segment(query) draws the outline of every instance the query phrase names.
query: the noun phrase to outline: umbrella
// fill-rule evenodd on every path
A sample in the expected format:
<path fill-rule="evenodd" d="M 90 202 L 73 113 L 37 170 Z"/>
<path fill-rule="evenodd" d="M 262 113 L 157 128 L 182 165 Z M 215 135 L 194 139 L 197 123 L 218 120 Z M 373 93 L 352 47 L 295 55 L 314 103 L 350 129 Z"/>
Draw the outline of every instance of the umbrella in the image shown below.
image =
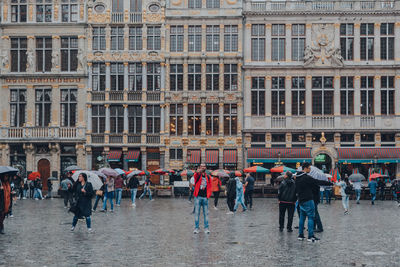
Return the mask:
<path fill-rule="evenodd" d="M 216 170 L 212 172 L 211 173 L 212 176 L 216 176 L 220 178 L 224 178 L 229 177 L 229 175 L 227 171 L 222 169 L 218 169 L 220 170 Z"/>
<path fill-rule="evenodd" d="M 278 166 L 273 168 L 272 169 L 271 167 L 270 172 L 279 173 L 281 173 L 289 171 L 293 173 L 297 172 L 295 171 L 297 170 L 284 166 Z"/>
<path fill-rule="evenodd" d="M 153 173 L 163 175 L 171 173 L 169 171 L 169 170 L 164 169 L 160 168 L 162 169 L 158 169 L 154 171 L 153 172 Z"/>
<path fill-rule="evenodd" d="M 328 181 L 328 179 L 325 174 L 325 173 L 321 172 L 323 171 L 314 166 L 311 166 L 311 170 L 309 174 L 308 172 L 308 175 L 315 179 L 324 181 Z M 296 170 L 298 171 L 302 171 L 302 167 L 300 167 Z"/>
<path fill-rule="evenodd" d="M 190 170 L 183 170 L 180 174 L 180 176 L 193 176 L 194 175 L 194 171 Z"/>
<path fill-rule="evenodd" d="M 41 176 L 39 172 L 33 172 L 28 175 L 28 179 L 33 181 L 37 179 L 37 178 L 41 178 Z"/>
<path fill-rule="evenodd" d="M 283 181 L 284 177 L 284 175 L 282 175 L 278 176 L 275 180 L 276 182 L 280 182 Z"/>
<path fill-rule="evenodd" d="M 152 173 L 150 171 L 144 170 L 145 171 L 141 171 L 138 175 L 143 176 L 150 176 Z"/>
<path fill-rule="evenodd" d="M 134 170 L 130 172 L 127 176 L 128 180 L 129 179 L 134 176 L 138 175 L 143 172 L 140 170 Z"/>
<path fill-rule="evenodd" d="M 113 177 L 117 177 L 119 174 L 118 172 L 113 169 L 109 168 L 101 168 L 99 171 L 103 173 L 104 175 Z"/>
<path fill-rule="evenodd" d="M 382 177 L 384 176 L 379 173 L 374 173 L 370 175 L 369 178 L 370 182 L 372 179 L 377 179 Z"/>
<path fill-rule="evenodd" d="M 243 175 L 241 171 L 234 171 L 235 176 L 238 177 L 242 177 L 242 175 Z"/>
<path fill-rule="evenodd" d="M 259 173 L 269 173 L 269 170 L 265 168 L 258 166 L 252 166 L 254 167 L 250 167 L 243 170 L 244 172 Z"/>
<path fill-rule="evenodd" d="M 9 174 L 14 175 L 12 174 L 17 174 L 19 170 L 15 168 L 8 166 L 0 166 L 0 174 Z"/>
<path fill-rule="evenodd" d="M 120 175 L 125 175 L 125 171 L 119 168 L 115 168 L 117 169 L 113 169 Z"/>
<path fill-rule="evenodd" d="M 99 190 L 103 184 L 103 183 L 100 177 L 92 172 L 88 171 L 77 171 L 73 174 L 72 178 L 75 182 L 76 181 L 78 180 L 78 176 L 82 173 L 84 173 L 86 174 L 88 179 L 87 181 L 91 183 L 94 190 Z"/>
<path fill-rule="evenodd" d="M 49 177 L 48 180 L 55 181 L 59 179 L 55 177 Z"/>
<path fill-rule="evenodd" d="M 81 170 L 83 169 L 75 165 L 72 165 L 66 168 L 65 169 L 66 172 L 80 170 Z"/>
<path fill-rule="evenodd" d="M 331 179 L 333 176 L 330 174 L 325 173 L 325 176 L 329 179 Z"/>
<path fill-rule="evenodd" d="M 362 182 L 360 181 L 367 179 L 364 177 L 365 176 L 359 173 L 355 174 L 353 174 L 349 176 L 349 180 L 353 182 Z"/>
<path fill-rule="evenodd" d="M 91 172 L 99 176 L 100 178 L 105 179 L 108 177 L 101 172 L 96 170 L 92 170 Z"/>

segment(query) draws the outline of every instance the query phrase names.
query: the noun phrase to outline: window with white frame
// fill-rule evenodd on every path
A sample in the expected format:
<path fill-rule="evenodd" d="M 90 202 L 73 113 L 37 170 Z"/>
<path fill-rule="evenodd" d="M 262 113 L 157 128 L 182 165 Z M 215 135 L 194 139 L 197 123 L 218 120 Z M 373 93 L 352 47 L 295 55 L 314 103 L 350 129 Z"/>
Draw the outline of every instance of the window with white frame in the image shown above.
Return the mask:
<path fill-rule="evenodd" d="M 189 26 L 188 31 L 188 48 L 189 52 L 200 52 L 202 48 L 202 30 L 201 25 L 196 25 L 194 26 Z"/>
<path fill-rule="evenodd" d="M 206 135 L 215 136 L 219 134 L 219 104 L 206 104 Z"/>
<path fill-rule="evenodd" d="M 202 0 L 188 0 L 188 8 L 192 9 L 193 8 L 201 8 L 202 6 Z"/>
<path fill-rule="evenodd" d="M 227 91 L 234 91 L 238 90 L 238 65 L 236 64 L 224 64 L 224 90 Z"/>
<path fill-rule="evenodd" d="M 304 57 L 305 43 L 305 24 L 292 24 L 292 61 L 303 61 Z"/>
<path fill-rule="evenodd" d="M 189 64 L 188 67 L 188 90 L 191 91 L 196 91 L 201 90 L 201 64 Z"/>
<path fill-rule="evenodd" d="M 341 115 L 353 115 L 354 113 L 354 77 L 352 76 L 342 76 L 340 79 L 340 105 Z"/>
<path fill-rule="evenodd" d="M 50 37 L 36 37 L 36 71 L 39 72 L 49 72 L 51 71 L 52 63 L 52 38 Z"/>
<path fill-rule="evenodd" d="M 10 92 L 10 126 L 13 127 L 23 127 L 26 121 L 26 106 L 27 102 L 26 95 L 26 89 L 21 89 L 17 88 L 19 89 L 11 89 Z"/>
<path fill-rule="evenodd" d="M 374 76 L 362 76 L 361 79 L 361 87 L 360 85 L 361 91 L 360 89 L 361 95 L 361 115 L 374 115 Z"/>
<path fill-rule="evenodd" d="M 181 104 L 170 104 L 170 135 L 178 136 L 182 135 L 183 131 L 183 105 Z"/>
<path fill-rule="evenodd" d="M 206 67 L 206 90 L 213 91 L 218 91 L 219 89 L 219 64 L 207 64 Z"/>
<path fill-rule="evenodd" d="M 106 109 L 104 105 L 92 105 L 92 133 L 99 134 L 101 134 L 105 132 L 106 117 L 105 113 L 105 109 Z"/>
<path fill-rule="evenodd" d="M 188 104 L 188 135 L 200 135 L 201 133 L 201 105 L 199 104 Z"/>
<path fill-rule="evenodd" d="M 64 127 L 75 127 L 76 125 L 77 103 L 78 93 L 77 89 L 61 89 L 61 102 L 60 100 L 61 108 L 61 126 Z"/>
<path fill-rule="evenodd" d="M 110 71 L 111 77 L 110 75 L 111 86 L 110 90 L 113 91 L 123 91 L 124 89 L 124 64 L 122 63 L 111 63 Z"/>
<path fill-rule="evenodd" d="M 238 26 L 236 25 L 225 25 L 224 28 L 224 51 L 227 52 L 234 52 L 238 51 Z"/>
<path fill-rule="evenodd" d="M 181 26 L 171 26 L 170 29 L 170 51 L 173 52 L 179 52 L 183 51 L 184 35 L 184 30 L 183 26 L 179 25 Z"/>
<path fill-rule="evenodd" d="M 11 0 L 11 22 L 26 22 L 27 20 L 27 0 Z"/>
<path fill-rule="evenodd" d="M 272 82 L 271 93 L 271 114 L 274 115 L 285 115 L 285 77 L 272 77 L 271 84 Z"/>
<path fill-rule="evenodd" d="M 380 48 L 381 60 L 394 60 L 395 47 L 394 24 L 395 23 L 383 23 L 382 22 L 380 31 L 381 35 L 380 42 L 381 47 Z"/>
<path fill-rule="evenodd" d="M 36 126 L 41 127 L 46 127 L 50 126 L 51 118 L 51 111 L 52 93 L 51 89 L 45 89 L 41 88 L 35 90 L 35 105 L 36 111 L 35 109 Z"/>
<path fill-rule="evenodd" d="M 334 97 L 333 98 L 334 90 L 333 92 L 334 86 L 334 78 L 330 76 L 322 76 L 317 77 L 312 77 L 312 115 L 333 115 Z"/>
<path fill-rule="evenodd" d="M 129 105 L 128 108 L 128 130 L 130 134 L 141 134 L 142 128 L 142 109 L 141 105 Z"/>
<path fill-rule="evenodd" d="M 178 148 L 170 148 L 170 160 L 183 160 L 183 150 Z"/>
<path fill-rule="evenodd" d="M 61 13 L 62 21 L 63 22 L 77 22 L 78 20 L 78 0 L 62 0 L 61 3 L 61 9 L 62 15 Z"/>
<path fill-rule="evenodd" d="M 305 77 L 303 76 L 298 76 L 296 77 L 292 77 L 292 87 L 291 91 L 292 95 L 292 115 L 295 116 L 300 116 L 305 115 Z"/>
<path fill-rule="evenodd" d="M 224 104 L 224 135 L 229 136 L 236 135 L 237 133 L 237 105 L 235 104 Z"/>
<path fill-rule="evenodd" d="M 78 52 L 78 38 L 76 37 L 62 37 L 61 40 L 61 71 L 76 71 L 77 69 L 78 62 L 77 58 Z"/>
<path fill-rule="evenodd" d="M 361 34 L 360 41 L 360 59 L 363 60 L 374 60 L 374 23 L 362 23 L 360 29 L 360 36 Z"/>
<path fill-rule="evenodd" d="M 105 85 L 106 77 L 106 67 L 105 63 L 93 63 L 92 70 L 92 90 L 95 91 L 105 91 L 106 83 Z"/>
<path fill-rule="evenodd" d="M 206 8 L 220 8 L 220 0 L 206 0 Z"/>
<path fill-rule="evenodd" d="M 219 25 L 207 25 L 206 30 L 206 51 L 212 52 L 216 52 L 219 51 L 220 45 L 220 32 Z"/>
<path fill-rule="evenodd" d="M 266 95 L 265 88 L 265 78 L 263 77 L 252 77 L 251 82 L 251 105 L 252 115 L 257 116 L 264 116 L 265 114 L 265 93 Z"/>
<path fill-rule="evenodd" d="M 111 27 L 111 50 L 124 50 L 124 27 L 118 26 L 114 26 L 116 27 Z"/>
<path fill-rule="evenodd" d="M 344 23 L 340 24 L 340 38 L 341 54 L 345 61 L 346 60 L 353 60 L 354 52 L 354 24 L 352 23 Z"/>
<path fill-rule="evenodd" d="M 264 61 L 265 59 L 265 24 L 253 24 L 251 30 L 251 60 L 254 61 Z"/>
<path fill-rule="evenodd" d="M 110 133 L 113 134 L 119 134 L 123 133 L 124 127 L 124 122 L 123 124 L 124 118 L 124 109 L 122 105 L 110 105 Z"/>
<path fill-rule="evenodd" d="M 272 38 L 271 53 L 271 57 L 273 61 L 280 61 L 285 60 L 285 39 L 286 31 L 285 24 L 272 24 Z"/>
<path fill-rule="evenodd" d="M 182 91 L 183 89 L 183 64 L 170 64 L 170 91 Z"/>
<path fill-rule="evenodd" d="M 92 50 L 106 50 L 106 34 L 105 27 L 93 27 L 92 32 Z"/>
<path fill-rule="evenodd" d="M 139 63 L 129 63 L 128 69 L 129 81 L 129 90 L 132 91 L 142 91 L 142 74 L 143 76 L 142 69 L 142 65 L 139 61 Z"/>
<path fill-rule="evenodd" d="M 147 29 L 147 50 L 160 50 L 161 48 L 161 27 L 159 26 L 148 26 Z"/>
<path fill-rule="evenodd" d="M 161 68 L 160 63 L 148 63 L 147 66 L 147 91 L 160 91 L 161 87 Z"/>
<path fill-rule="evenodd" d="M 152 134 L 159 134 L 160 132 L 160 120 L 161 116 L 160 107 L 159 105 L 147 105 L 146 109 L 147 111 L 146 117 L 147 119 L 147 133 Z"/>
<path fill-rule="evenodd" d="M 394 81 L 394 76 L 382 76 L 381 79 L 381 111 L 382 115 L 386 116 L 390 115 L 394 115 L 395 94 Z"/>
<path fill-rule="evenodd" d="M 142 27 L 140 26 L 136 26 L 134 27 L 130 27 L 129 30 L 129 50 L 141 50 L 143 49 L 142 34 Z"/>
<path fill-rule="evenodd" d="M 51 22 L 52 20 L 52 0 L 36 0 L 36 22 Z"/>
<path fill-rule="evenodd" d="M 11 38 L 11 72 L 26 72 L 27 62 L 27 38 L 22 37 L 20 38 Z"/>

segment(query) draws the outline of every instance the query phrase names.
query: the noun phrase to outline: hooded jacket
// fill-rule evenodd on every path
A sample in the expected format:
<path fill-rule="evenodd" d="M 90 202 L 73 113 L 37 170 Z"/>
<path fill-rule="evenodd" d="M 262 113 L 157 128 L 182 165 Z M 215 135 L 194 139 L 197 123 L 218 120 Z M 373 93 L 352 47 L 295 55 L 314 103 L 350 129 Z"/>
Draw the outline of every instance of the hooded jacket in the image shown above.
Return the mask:
<path fill-rule="evenodd" d="M 313 178 L 306 173 L 304 172 L 298 172 L 296 175 L 296 179 L 295 183 L 296 187 L 296 192 L 298 196 L 299 203 L 303 203 L 310 200 L 314 200 L 314 196 L 313 191 L 317 186 L 324 185 L 333 185 L 331 182 L 319 180 Z"/>
<path fill-rule="evenodd" d="M 236 197 L 236 183 L 235 178 L 230 178 L 227 183 L 226 189 L 227 191 L 227 197 L 231 199 L 235 199 Z"/>
<path fill-rule="evenodd" d="M 198 197 L 199 189 L 200 191 L 201 181 L 201 174 L 196 172 L 193 177 L 194 177 L 195 183 L 194 197 Z M 207 183 L 206 187 L 207 197 L 207 198 L 211 198 L 210 197 L 212 193 L 212 184 L 210 175 L 206 174 L 205 175 Z"/>
<path fill-rule="evenodd" d="M 297 199 L 296 193 L 296 189 L 295 180 L 292 178 L 286 178 L 288 179 L 284 179 L 280 185 L 278 191 L 278 199 L 280 203 L 286 203 L 295 204 L 295 203 Z"/>

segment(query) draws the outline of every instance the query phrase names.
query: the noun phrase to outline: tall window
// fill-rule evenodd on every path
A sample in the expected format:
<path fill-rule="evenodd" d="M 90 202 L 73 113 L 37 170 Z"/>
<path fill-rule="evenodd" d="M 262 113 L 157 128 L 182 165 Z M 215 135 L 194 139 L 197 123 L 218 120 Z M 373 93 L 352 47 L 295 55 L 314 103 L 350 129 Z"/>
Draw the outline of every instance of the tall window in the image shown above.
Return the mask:
<path fill-rule="evenodd" d="M 380 48 L 381 56 L 381 60 L 394 60 L 394 54 L 395 48 L 394 44 L 395 39 L 394 34 L 394 23 L 383 23 L 382 22 L 380 32 L 381 30 L 381 37 L 380 42 L 381 46 Z"/>
<path fill-rule="evenodd" d="M 206 8 L 220 8 L 220 1 L 218 0 L 207 0 L 206 3 Z"/>
<path fill-rule="evenodd" d="M 161 87 L 161 67 L 159 63 L 148 63 L 147 66 L 147 90 L 150 91 L 160 91 Z"/>
<path fill-rule="evenodd" d="M 225 64 L 224 67 L 224 90 L 227 91 L 236 91 L 238 88 L 238 75 L 237 64 Z"/>
<path fill-rule="evenodd" d="M 171 64 L 170 67 L 170 91 L 182 91 L 183 89 L 183 65 L 181 64 Z"/>
<path fill-rule="evenodd" d="M 394 83 L 394 76 L 382 76 L 381 79 L 381 111 L 382 115 L 394 115 L 394 98 L 395 94 Z"/>
<path fill-rule="evenodd" d="M 188 33 L 188 48 L 189 52 L 200 52 L 202 47 L 202 32 L 201 25 L 197 25 L 195 26 L 189 26 Z"/>
<path fill-rule="evenodd" d="M 188 3 L 188 8 L 201 8 L 202 6 L 202 0 L 189 0 Z"/>
<path fill-rule="evenodd" d="M 238 26 L 236 25 L 225 25 L 224 30 L 224 51 L 227 52 L 234 52 L 238 51 Z"/>
<path fill-rule="evenodd" d="M 63 127 L 75 127 L 76 125 L 77 100 L 77 89 L 61 89 L 61 125 Z"/>
<path fill-rule="evenodd" d="M 201 108 L 200 104 L 189 104 L 188 107 L 188 134 L 191 135 L 200 135 L 201 133 Z"/>
<path fill-rule="evenodd" d="M 129 63 L 128 71 L 129 79 L 129 90 L 132 91 L 142 91 L 142 64 L 140 63 Z"/>
<path fill-rule="evenodd" d="M 111 50 L 124 50 L 124 28 L 120 26 L 116 27 L 111 27 Z"/>
<path fill-rule="evenodd" d="M 265 114 L 265 78 L 263 77 L 252 77 L 251 84 L 251 94 L 252 98 L 251 99 L 251 103 L 252 115 L 259 116 L 264 116 Z"/>
<path fill-rule="evenodd" d="M 11 38 L 11 71 L 14 72 L 26 72 L 27 58 L 27 38 Z"/>
<path fill-rule="evenodd" d="M 62 9 L 62 22 L 77 22 L 78 18 L 78 0 L 62 0 L 61 11 Z"/>
<path fill-rule="evenodd" d="M 131 105 L 129 106 L 128 107 L 128 127 L 129 133 L 134 134 L 141 134 L 142 128 L 142 109 L 141 105 Z"/>
<path fill-rule="evenodd" d="M 219 105 L 217 104 L 206 104 L 206 135 L 214 135 L 214 136 L 219 134 Z"/>
<path fill-rule="evenodd" d="M 206 67 L 206 90 L 214 91 L 218 91 L 219 89 L 219 64 L 207 64 Z"/>
<path fill-rule="evenodd" d="M 364 115 L 374 115 L 374 76 L 362 76 L 361 79 L 361 91 L 360 89 L 361 95 L 361 114 Z"/>
<path fill-rule="evenodd" d="M 51 95 L 51 89 L 36 89 L 35 94 L 36 92 L 36 98 L 35 96 L 36 104 L 35 102 L 36 110 L 36 126 L 41 127 L 47 127 L 50 125 L 51 117 L 51 100 L 52 102 Z"/>
<path fill-rule="evenodd" d="M 334 86 L 333 81 L 333 77 L 328 76 L 326 77 L 312 77 L 312 111 L 313 115 L 333 115 L 333 93 Z"/>
<path fill-rule="evenodd" d="M 105 106 L 103 105 L 92 105 L 92 132 L 96 134 L 104 133 L 105 131 L 105 123 L 106 119 L 105 110 Z"/>
<path fill-rule="evenodd" d="M 354 24 L 350 23 L 342 23 L 344 24 L 340 24 L 340 38 L 341 54 L 345 61 L 346 60 L 353 60 L 354 50 Z"/>
<path fill-rule="evenodd" d="M 105 87 L 106 87 L 105 83 L 106 77 L 106 65 L 103 63 L 93 63 L 92 72 L 92 90 L 95 91 L 105 91 Z"/>
<path fill-rule="evenodd" d="M 171 104 L 170 107 L 170 135 L 182 135 L 183 129 L 183 105 L 181 104 Z"/>
<path fill-rule="evenodd" d="M 265 25 L 263 24 L 253 24 L 251 30 L 252 39 L 251 40 L 251 53 L 252 61 L 264 61 L 265 59 Z"/>
<path fill-rule="evenodd" d="M 112 0 L 112 11 L 115 12 L 123 12 L 124 10 L 123 4 L 124 0 Z"/>
<path fill-rule="evenodd" d="M 141 12 L 142 10 L 142 0 L 130 0 L 130 11 L 133 12 Z"/>
<path fill-rule="evenodd" d="M 111 105 L 110 108 L 110 133 L 123 133 L 124 127 L 123 123 L 124 119 L 124 109 L 122 105 Z"/>
<path fill-rule="evenodd" d="M 220 41 L 220 34 L 219 36 L 220 30 L 218 25 L 208 25 L 206 29 L 206 51 L 216 52 L 219 51 Z"/>
<path fill-rule="evenodd" d="M 92 49 L 95 50 L 105 50 L 106 48 L 106 34 L 105 27 L 93 27 L 92 34 L 93 34 Z"/>
<path fill-rule="evenodd" d="M 292 61 L 303 61 L 304 57 L 305 43 L 305 24 L 293 24 L 292 27 Z"/>
<path fill-rule="evenodd" d="M 272 27 L 272 45 L 271 50 L 272 56 L 272 60 L 276 61 L 280 61 L 285 60 L 285 38 L 286 32 L 285 25 L 283 24 L 273 24 Z"/>
<path fill-rule="evenodd" d="M 160 50 L 161 48 L 161 27 L 159 26 L 148 26 L 147 29 L 147 50 Z"/>
<path fill-rule="evenodd" d="M 12 0 L 11 3 L 11 21 L 14 22 L 26 22 L 27 20 L 27 0 Z"/>
<path fill-rule="evenodd" d="M 123 63 L 111 63 L 111 69 L 110 67 L 111 76 L 110 78 L 111 82 L 111 86 L 110 90 L 113 91 L 123 91 L 124 89 L 124 67 Z"/>
<path fill-rule="evenodd" d="M 52 20 L 52 0 L 36 0 L 36 22 L 51 22 Z"/>
<path fill-rule="evenodd" d="M 236 135 L 237 133 L 237 105 L 235 104 L 224 104 L 224 134 L 227 135 Z"/>
<path fill-rule="evenodd" d="M 194 91 L 201 90 L 201 64 L 189 64 L 188 67 L 188 90 L 190 91 Z"/>
<path fill-rule="evenodd" d="M 142 38 L 142 27 L 138 27 L 140 26 L 136 27 L 130 27 L 129 30 L 129 50 L 141 50 L 143 49 Z"/>
<path fill-rule="evenodd" d="M 76 71 L 77 69 L 78 61 L 77 63 L 78 47 L 78 38 L 76 37 L 62 37 L 61 40 L 61 71 Z"/>
<path fill-rule="evenodd" d="M 298 116 L 305 115 L 305 77 L 292 77 L 292 115 L 294 116 Z"/>
<path fill-rule="evenodd" d="M 274 115 L 285 115 L 285 77 L 272 77 L 271 105 L 271 114 Z"/>
<path fill-rule="evenodd" d="M 147 133 L 153 134 L 160 133 L 160 117 L 161 119 L 160 110 L 160 106 L 156 105 L 147 105 L 146 109 L 147 111 Z"/>
<path fill-rule="evenodd" d="M 343 76 L 345 77 L 341 77 L 340 92 L 340 105 L 341 115 L 353 115 L 354 113 L 354 77 L 350 76 Z"/>
<path fill-rule="evenodd" d="M 39 72 L 49 72 L 51 71 L 52 63 L 51 64 L 52 58 L 52 38 L 50 37 L 37 37 L 36 40 L 36 70 Z"/>
<path fill-rule="evenodd" d="M 26 101 L 27 103 L 26 94 L 26 89 L 11 89 L 10 92 L 10 126 L 13 127 L 23 127 L 26 121 Z"/>
<path fill-rule="evenodd" d="M 171 26 L 170 31 L 170 51 L 173 52 L 179 52 L 183 51 L 184 34 L 184 30 L 183 26 Z"/>
<path fill-rule="evenodd" d="M 360 56 L 361 60 L 374 60 L 374 23 L 362 23 L 361 25 L 360 32 L 361 36 L 360 41 Z"/>
<path fill-rule="evenodd" d="M 183 158 L 183 150 L 181 149 L 170 149 L 170 160 L 182 160 Z"/>

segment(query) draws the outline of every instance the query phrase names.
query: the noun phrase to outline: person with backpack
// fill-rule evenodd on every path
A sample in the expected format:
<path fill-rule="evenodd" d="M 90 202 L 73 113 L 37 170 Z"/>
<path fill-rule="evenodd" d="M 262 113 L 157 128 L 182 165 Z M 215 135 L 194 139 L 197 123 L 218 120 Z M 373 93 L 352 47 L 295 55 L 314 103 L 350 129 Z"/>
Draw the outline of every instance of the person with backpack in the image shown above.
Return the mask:
<path fill-rule="evenodd" d="M 289 171 L 284 174 L 284 179 L 281 183 L 278 190 L 279 212 L 279 229 L 281 233 L 284 228 L 284 222 L 286 210 L 288 211 L 288 215 L 287 230 L 288 232 L 292 232 L 292 226 L 296 200 L 297 200 L 296 191 L 295 181 L 292 176 L 292 173 Z"/>
<path fill-rule="evenodd" d="M 346 216 L 349 212 L 349 198 L 352 192 L 353 188 L 353 187 L 350 183 L 348 178 L 346 177 L 341 181 L 335 184 L 338 186 L 340 186 L 341 189 L 342 203 L 344 210 L 345 210 L 344 213 Z"/>
<path fill-rule="evenodd" d="M 136 206 L 135 202 L 137 193 L 137 189 L 139 185 L 139 181 L 137 177 L 135 175 L 128 180 L 128 188 L 130 189 L 132 205 L 133 207 L 137 207 Z"/>
<path fill-rule="evenodd" d="M 230 211 L 226 214 L 234 214 L 234 208 L 236 196 L 236 186 L 235 173 L 231 171 L 229 180 L 227 181 L 226 188 L 227 203 L 229 210 Z"/>

